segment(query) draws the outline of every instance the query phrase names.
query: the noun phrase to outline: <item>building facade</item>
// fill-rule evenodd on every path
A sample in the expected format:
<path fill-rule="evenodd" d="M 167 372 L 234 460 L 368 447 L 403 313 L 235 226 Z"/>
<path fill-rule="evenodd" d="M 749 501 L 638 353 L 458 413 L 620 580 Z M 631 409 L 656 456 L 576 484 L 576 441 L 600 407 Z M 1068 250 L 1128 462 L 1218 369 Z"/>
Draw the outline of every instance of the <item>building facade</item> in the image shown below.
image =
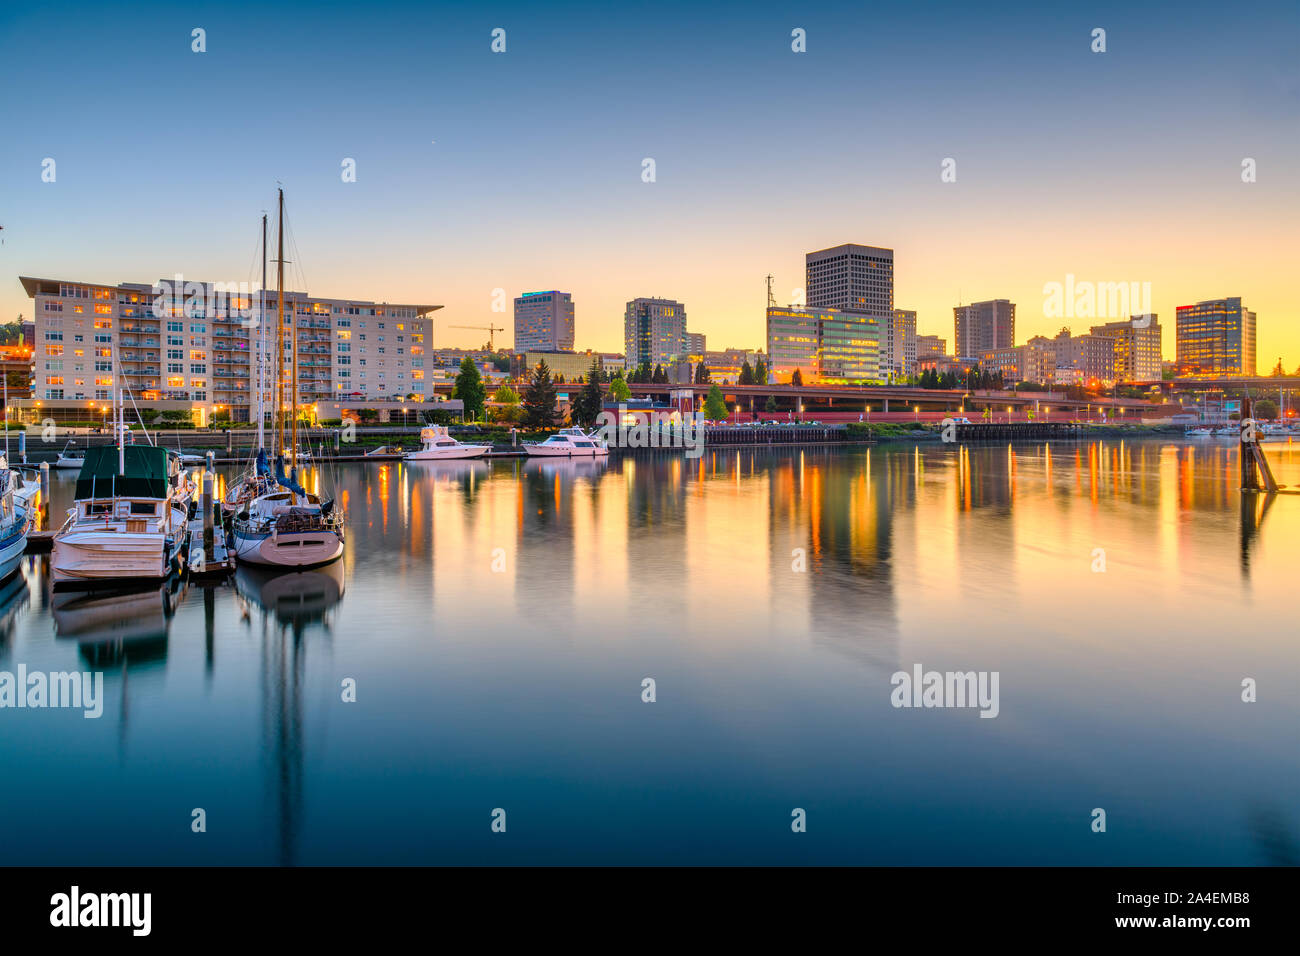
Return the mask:
<path fill-rule="evenodd" d="M 1134 315 L 1127 321 L 1114 322 L 1092 327 L 1091 334 L 1109 337 L 1114 340 L 1115 365 L 1114 377 L 1117 382 L 1159 382 L 1162 376 L 1162 331 L 1156 314 Z"/>
<path fill-rule="evenodd" d="M 186 402 L 228 414 L 233 421 L 251 421 L 257 404 L 258 351 L 265 337 L 263 372 L 267 415 L 273 414 L 277 321 L 284 332 L 285 403 L 293 396 L 293 341 L 296 333 L 298 403 L 303 406 L 349 398 L 422 400 L 429 393 L 425 362 L 434 305 L 376 303 L 368 300 L 327 298 L 286 291 L 283 312 L 275 292 L 228 291 L 224 283 L 185 281 L 180 277 L 152 284 L 108 284 L 26 277 L 19 279 L 35 303 L 36 342 L 32 398 L 50 409 L 71 409 L 112 400 L 117 389 L 125 388 L 136 401 Z"/>
<path fill-rule="evenodd" d="M 788 308 L 768 307 L 767 312 L 767 350 L 770 369 L 778 382 L 787 381 L 797 368 L 804 383 L 859 383 L 878 384 L 884 381 L 881 357 L 885 321 L 862 313 L 820 308 Z"/>
<path fill-rule="evenodd" d="M 806 299 L 808 307 L 860 312 L 884 320 L 892 317 L 894 310 L 894 254 L 892 249 L 855 244 L 845 244 L 806 254 Z"/>
<path fill-rule="evenodd" d="M 518 352 L 538 351 L 542 352 L 573 351 L 575 339 L 575 309 L 570 292 L 550 291 L 527 293 L 514 299 L 514 349 Z"/>
<path fill-rule="evenodd" d="M 524 354 L 523 374 L 530 374 L 543 359 L 553 375 L 562 375 L 566 382 L 573 383 L 581 376 L 585 381 L 590 372 L 593 361 L 597 362 L 603 374 L 612 375 L 614 371 L 624 369 L 624 358 L 621 354 L 596 352 L 589 350 L 584 352 L 553 352 L 531 351 Z"/>
<path fill-rule="evenodd" d="M 888 357 L 889 370 L 895 380 L 904 380 L 915 372 L 918 353 L 916 326 L 916 311 L 896 309 L 889 325 L 885 352 Z"/>
<path fill-rule="evenodd" d="M 1013 346 L 1015 337 L 1015 304 L 1004 298 L 973 303 L 963 306 L 954 307 L 955 343 L 955 354 L 959 357 L 978 357 L 990 351 Z"/>
<path fill-rule="evenodd" d="M 627 302 L 625 313 L 625 352 L 627 368 L 632 369 L 647 361 L 651 367 L 662 365 L 666 368 L 675 360 L 686 353 L 686 309 L 682 303 L 667 299 L 640 297 Z"/>
<path fill-rule="evenodd" d="M 687 332 L 685 339 L 685 353 L 692 357 L 700 357 L 704 355 L 706 351 L 706 333 L 699 333 Z"/>
<path fill-rule="evenodd" d="M 1256 314 L 1244 308 L 1240 296 L 1216 300 L 1208 300 L 1187 306 L 1179 306 L 1176 311 L 1176 359 L 1180 375 L 1243 375 L 1252 376 L 1256 374 Z"/>
<path fill-rule="evenodd" d="M 927 358 L 938 358 L 947 354 L 946 338 L 934 335 L 918 335 L 916 339 L 917 347 L 916 357 L 918 361 Z"/>

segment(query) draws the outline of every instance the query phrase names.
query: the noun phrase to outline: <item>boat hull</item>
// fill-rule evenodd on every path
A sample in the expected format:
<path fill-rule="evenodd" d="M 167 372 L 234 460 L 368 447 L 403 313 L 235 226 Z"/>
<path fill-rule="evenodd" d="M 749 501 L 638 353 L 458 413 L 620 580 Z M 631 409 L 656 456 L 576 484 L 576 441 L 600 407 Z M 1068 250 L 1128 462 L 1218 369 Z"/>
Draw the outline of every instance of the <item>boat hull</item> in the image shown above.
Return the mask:
<path fill-rule="evenodd" d="M 483 456 L 490 450 L 490 446 L 477 446 L 467 445 L 456 448 L 424 450 L 409 453 L 403 456 L 403 460 L 413 461 L 461 460 L 479 458 Z"/>
<path fill-rule="evenodd" d="M 58 585 L 131 581 L 161 580 L 172 574 L 179 551 L 179 541 L 174 539 L 169 543 L 162 535 L 73 530 L 56 536 L 53 544 L 51 567 L 54 583 Z"/>
<path fill-rule="evenodd" d="M 339 559 L 343 555 L 344 545 L 343 540 L 337 533 L 327 530 L 277 533 L 256 533 L 237 530 L 235 536 L 236 558 L 242 562 L 269 567 L 305 568 L 327 564 Z"/>
<path fill-rule="evenodd" d="M 602 457 L 608 455 L 608 448 L 594 448 L 590 449 L 574 448 L 543 448 L 539 445 L 524 445 L 525 451 L 531 457 L 556 457 L 565 458 L 588 457 Z"/>

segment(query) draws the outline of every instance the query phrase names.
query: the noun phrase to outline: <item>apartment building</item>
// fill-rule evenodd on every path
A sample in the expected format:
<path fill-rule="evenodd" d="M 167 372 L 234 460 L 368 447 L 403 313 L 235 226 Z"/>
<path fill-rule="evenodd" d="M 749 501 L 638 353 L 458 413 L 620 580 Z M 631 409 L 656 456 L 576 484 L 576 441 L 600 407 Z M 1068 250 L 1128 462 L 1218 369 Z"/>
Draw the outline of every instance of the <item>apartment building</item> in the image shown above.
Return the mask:
<path fill-rule="evenodd" d="M 129 283 L 107 284 L 71 280 L 19 277 L 36 308 L 32 403 L 39 402 L 49 417 L 76 418 L 84 408 L 110 402 L 120 387 L 136 401 L 228 414 L 236 423 L 252 420 L 257 402 L 257 354 L 265 341 L 264 385 L 269 415 L 274 403 L 277 321 L 284 332 L 283 371 L 287 403 L 292 394 L 294 337 L 296 332 L 298 404 L 302 406 L 343 399 L 422 401 L 429 394 L 424 355 L 431 336 L 431 313 L 442 306 L 387 303 L 285 292 L 283 310 L 275 292 L 231 288 L 234 284 L 188 281 L 179 276 L 151 284 Z"/>

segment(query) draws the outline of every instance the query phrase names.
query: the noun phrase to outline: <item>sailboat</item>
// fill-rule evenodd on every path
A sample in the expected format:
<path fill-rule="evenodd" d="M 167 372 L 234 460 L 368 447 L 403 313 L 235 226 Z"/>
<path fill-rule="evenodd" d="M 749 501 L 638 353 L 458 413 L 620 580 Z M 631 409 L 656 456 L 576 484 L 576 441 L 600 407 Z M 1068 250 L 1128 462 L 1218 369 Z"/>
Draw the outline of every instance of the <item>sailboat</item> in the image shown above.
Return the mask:
<path fill-rule="evenodd" d="M 165 448 L 126 444 L 121 389 L 117 390 L 116 445 L 87 448 L 85 463 L 77 477 L 74 506 L 53 540 L 51 566 L 55 587 L 134 582 L 165 579 L 178 565 L 178 556 L 185 539 L 186 518 L 192 490 L 177 458 Z"/>
<path fill-rule="evenodd" d="M 242 562 L 267 566 L 301 568 L 329 563 L 341 557 L 344 549 L 344 514 L 336 503 L 309 492 L 300 484 L 297 463 L 298 447 L 297 318 L 291 328 L 291 398 L 289 406 L 291 429 L 285 421 L 284 382 L 284 321 L 287 314 L 283 287 L 284 245 L 284 200 L 279 190 L 277 281 L 278 293 L 277 333 L 276 420 L 273 448 L 285 450 L 276 456 L 273 476 L 265 474 L 266 457 L 264 447 L 260 447 L 253 473 L 254 481 L 266 481 L 253 497 L 237 502 L 233 528 L 237 558 Z"/>

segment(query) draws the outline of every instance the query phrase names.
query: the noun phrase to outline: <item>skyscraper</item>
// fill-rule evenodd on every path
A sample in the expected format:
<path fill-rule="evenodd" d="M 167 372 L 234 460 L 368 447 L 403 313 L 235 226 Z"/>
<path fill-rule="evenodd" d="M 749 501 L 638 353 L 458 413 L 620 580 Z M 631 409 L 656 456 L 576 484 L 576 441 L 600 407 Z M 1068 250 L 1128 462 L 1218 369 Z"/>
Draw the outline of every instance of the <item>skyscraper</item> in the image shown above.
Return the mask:
<path fill-rule="evenodd" d="M 977 358 L 992 350 L 1014 346 L 1015 304 L 1005 299 L 996 299 L 954 307 L 955 339 L 955 356 L 965 358 Z"/>
<path fill-rule="evenodd" d="M 550 291 L 526 293 L 514 300 L 514 348 L 516 352 L 539 351 L 573 351 L 575 336 L 574 304 L 569 293 Z"/>
<path fill-rule="evenodd" d="M 830 308 L 868 314 L 884 321 L 892 317 L 894 308 L 894 289 L 893 284 L 894 254 L 892 249 L 855 244 L 845 244 L 806 254 L 806 302 L 812 308 Z"/>
<path fill-rule="evenodd" d="M 894 309 L 892 320 L 889 324 L 885 352 L 886 359 L 882 357 L 882 365 L 887 362 L 895 378 L 904 378 L 915 373 L 917 355 L 916 312 L 912 310 Z"/>
<path fill-rule="evenodd" d="M 625 311 L 625 351 L 627 368 L 632 369 L 647 361 L 651 366 L 662 365 L 666 368 L 676 359 L 686 353 L 686 311 L 683 304 L 674 300 L 639 297 L 628 302 Z"/>
<path fill-rule="evenodd" d="M 1239 296 L 1217 300 L 1206 300 L 1193 305 L 1178 307 L 1176 311 L 1176 357 L 1179 373 L 1185 375 L 1256 375 L 1256 314 L 1245 309 Z"/>

